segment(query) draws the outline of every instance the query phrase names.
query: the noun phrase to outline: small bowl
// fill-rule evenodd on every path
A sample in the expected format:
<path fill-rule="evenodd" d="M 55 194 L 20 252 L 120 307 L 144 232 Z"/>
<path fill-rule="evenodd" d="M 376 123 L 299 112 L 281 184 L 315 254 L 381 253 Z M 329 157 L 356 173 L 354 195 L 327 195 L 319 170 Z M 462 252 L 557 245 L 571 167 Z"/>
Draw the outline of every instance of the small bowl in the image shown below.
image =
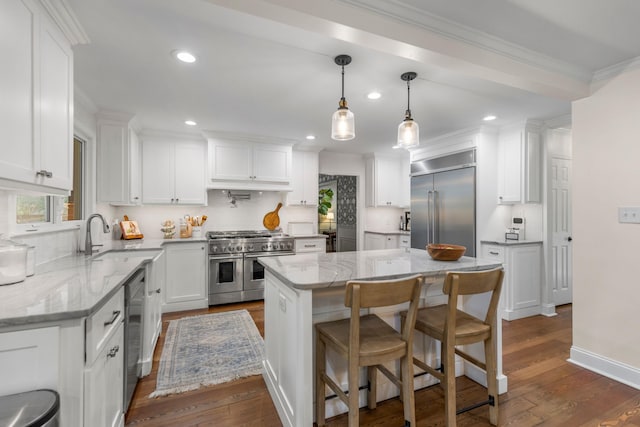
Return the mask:
<path fill-rule="evenodd" d="M 429 244 L 426 248 L 429 254 L 434 260 L 443 261 L 456 261 L 465 254 L 466 248 L 465 246 L 450 244 Z"/>

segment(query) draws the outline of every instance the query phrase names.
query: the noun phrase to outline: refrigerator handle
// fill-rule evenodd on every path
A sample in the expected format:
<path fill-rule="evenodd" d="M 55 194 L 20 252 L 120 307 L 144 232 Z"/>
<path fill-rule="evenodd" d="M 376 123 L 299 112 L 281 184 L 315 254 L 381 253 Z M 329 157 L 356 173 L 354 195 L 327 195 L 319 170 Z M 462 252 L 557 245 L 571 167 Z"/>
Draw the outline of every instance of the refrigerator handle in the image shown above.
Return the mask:
<path fill-rule="evenodd" d="M 433 191 L 429 189 L 427 196 L 427 244 L 434 243 L 432 237 L 434 232 L 433 225 L 433 217 L 434 213 L 432 203 L 433 205 Z"/>
<path fill-rule="evenodd" d="M 437 235 L 437 231 L 439 228 L 439 220 L 438 191 L 434 189 L 433 194 L 433 204 L 432 202 L 433 210 L 432 229 L 433 243 L 439 243 L 439 232 Z"/>

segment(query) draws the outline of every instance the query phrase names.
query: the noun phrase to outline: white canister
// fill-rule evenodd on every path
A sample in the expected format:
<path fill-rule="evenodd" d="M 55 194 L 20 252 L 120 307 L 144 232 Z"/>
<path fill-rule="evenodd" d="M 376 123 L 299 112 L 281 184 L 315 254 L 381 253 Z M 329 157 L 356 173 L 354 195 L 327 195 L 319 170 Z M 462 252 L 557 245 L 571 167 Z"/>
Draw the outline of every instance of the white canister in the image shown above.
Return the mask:
<path fill-rule="evenodd" d="M 9 241 L 0 241 L 0 285 L 4 285 L 16 283 L 24 281 L 26 277 L 27 253 L 27 245 L 19 244 Z"/>

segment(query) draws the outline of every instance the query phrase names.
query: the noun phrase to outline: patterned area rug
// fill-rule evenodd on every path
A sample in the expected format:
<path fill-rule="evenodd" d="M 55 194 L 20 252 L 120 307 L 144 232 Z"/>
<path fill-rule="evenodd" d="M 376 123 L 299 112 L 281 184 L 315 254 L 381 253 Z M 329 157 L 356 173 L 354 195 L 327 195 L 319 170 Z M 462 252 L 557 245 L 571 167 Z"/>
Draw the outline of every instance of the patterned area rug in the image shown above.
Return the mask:
<path fill-rule="evenodd" d="M 156 390 L 149 397 L 155 397 L 198 389 L 202 386 L 212 385 L 262 373 L 262 361 L 264 357 L 264 345 L 263 340 L 249 313 L 245 310 L 234 311 L 196 316 L 171 321 L 168 327 L 158 370 Z"/>

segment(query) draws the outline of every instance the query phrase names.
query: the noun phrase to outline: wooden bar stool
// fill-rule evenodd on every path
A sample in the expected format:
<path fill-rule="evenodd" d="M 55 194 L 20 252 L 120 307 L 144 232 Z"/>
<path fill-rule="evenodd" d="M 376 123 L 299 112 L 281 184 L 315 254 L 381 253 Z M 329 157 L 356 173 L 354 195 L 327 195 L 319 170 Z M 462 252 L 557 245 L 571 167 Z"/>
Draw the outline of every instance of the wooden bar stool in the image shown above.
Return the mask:
<path fill-rule="evenodd" d="M 439 379 L 444 392 L 446 426 L 456 427 L 456 415 L 486 404 L 490 405 L 489 412 L 491 425 L 498 425 L 498 401 L 496 343 L 497 310 L 504 273 L 502 268 L 487 271 L 465 272 L 448 272 L 444 281 L 443 292 L 448 295 L 448 304 L 422 308 L 418 310 L 415 329 L 441 342 L 441 366 L 436 369 L 419 360 L 414 357 L 413 361 L 415 365 Z M 455 354 L 486 371 L 487 376 L 488 400 L 456 411 Z M 459 295 L 480 294 L 491 291 L 491 297 L 484 320 L 479 319 L 462 311 L 457 308 Z M 470 344 L 484 341 L 485 363 L 464 352 L 455 346 Z M 403 320 L 406 313 L 401 313 Z M 410 321 L 407 313 L 406 321 Z"/>
<path fill-rule="evenodd" d="M 349 426 L 359 426 L 359 367 L 366 367 L 369 381 L 368 400 L 368 407 L 372 409 L 376 408 L 376 370 L 381 371 L 400 389 L 404 407 L 405 425 L 416 426 L 413 387 L 413 332 L 421 287 L 423 279 L 420 275 L 388 281 L 348 281 L 346 287 L 345 306 L 351 308 L 351 318 L 316 324 L 316 421 L 318 426 L 325 426 L 325 384 L 349 407 Z M 410 301 L 403 330 L 399 332 L 374 314 L 360 316 L 360 309 L 395 305 Z M 344 392 L 326 373 L 326 364 L 325 353 L 326 347 L 332 348 L 348 361 L 348 392 Z M 401 377 L 397 377 L 381 364 L 397 359 L 401 360 Z"/>

